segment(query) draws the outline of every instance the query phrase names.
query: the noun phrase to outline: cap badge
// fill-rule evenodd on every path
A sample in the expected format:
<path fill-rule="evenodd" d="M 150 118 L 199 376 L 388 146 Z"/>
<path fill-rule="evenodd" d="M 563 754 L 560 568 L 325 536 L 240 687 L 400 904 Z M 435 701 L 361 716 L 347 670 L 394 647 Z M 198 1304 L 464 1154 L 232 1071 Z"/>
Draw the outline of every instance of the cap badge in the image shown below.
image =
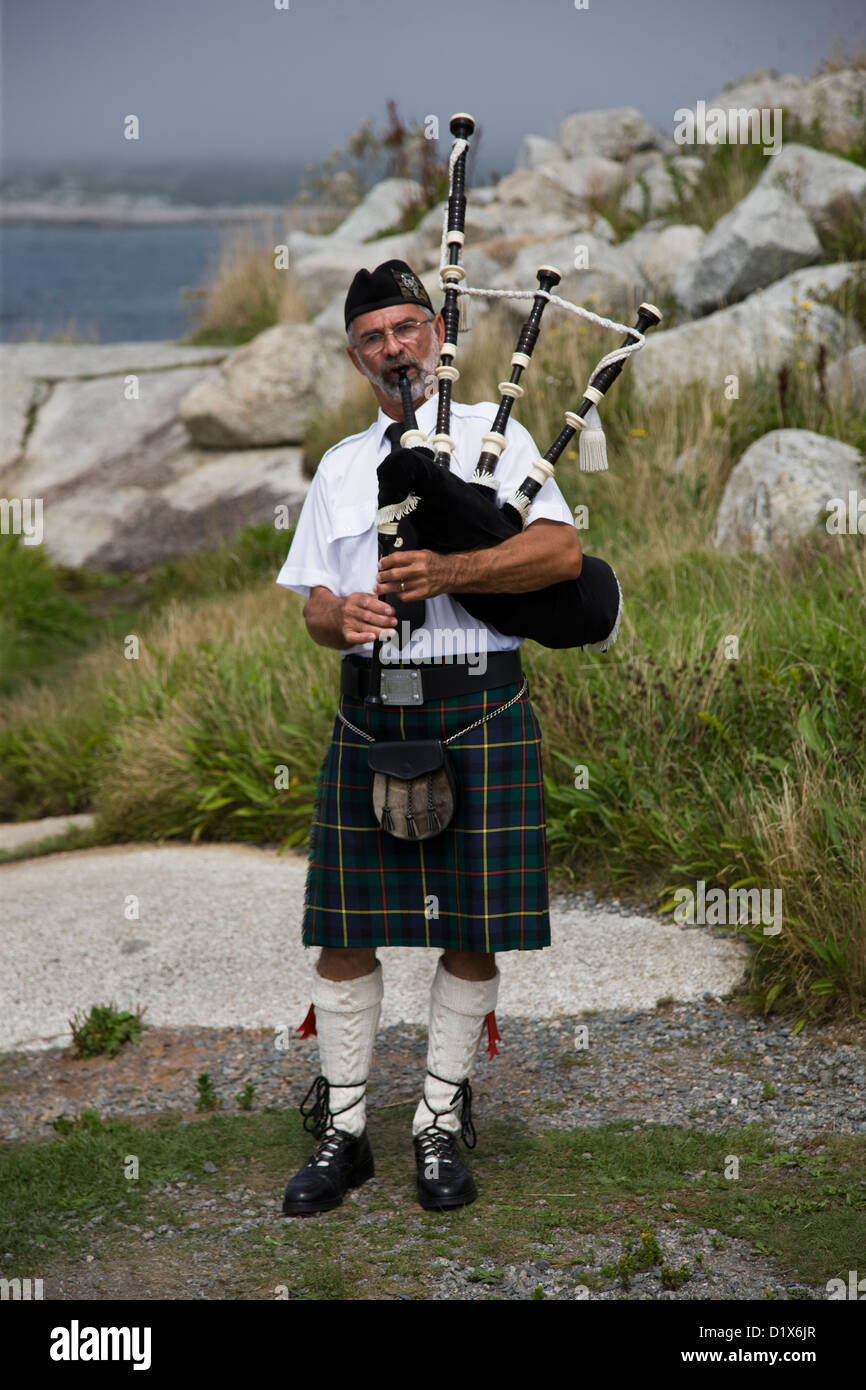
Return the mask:
<path fill-rule="evenodd" d="M 421 283 L 411 271 L 393 268 L 392 273 L 400 293 L 406 298 L 421 298 L 425 301 L 428 297 Z"/>

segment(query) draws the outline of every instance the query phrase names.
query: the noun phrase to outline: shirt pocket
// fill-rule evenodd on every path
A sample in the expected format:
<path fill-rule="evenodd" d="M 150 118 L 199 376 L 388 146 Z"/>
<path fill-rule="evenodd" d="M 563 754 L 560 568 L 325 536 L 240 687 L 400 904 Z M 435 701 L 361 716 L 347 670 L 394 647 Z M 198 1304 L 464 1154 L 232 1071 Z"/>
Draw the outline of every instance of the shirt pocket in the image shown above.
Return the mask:
<path fill-rule="evenodd" d="M 350 507 L 339 508 L 335 510 L 330 533 L 327 538 L 329 543 L 345 538 L 362 535 L 371 529 L 375 529 L 377 507 L 375 499 L 371 498 Z"/>

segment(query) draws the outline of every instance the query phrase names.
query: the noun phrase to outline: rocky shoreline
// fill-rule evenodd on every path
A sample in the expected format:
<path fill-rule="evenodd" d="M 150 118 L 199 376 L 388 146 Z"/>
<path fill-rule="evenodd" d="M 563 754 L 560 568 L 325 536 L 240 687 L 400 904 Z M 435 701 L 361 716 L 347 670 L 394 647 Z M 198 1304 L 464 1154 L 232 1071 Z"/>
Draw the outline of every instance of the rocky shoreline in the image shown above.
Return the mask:
<path fill-rule="evenodd" d="M 630 366 L 637 392 L 646 402 L 695 382 L 720 398 L 732 372 L 744 378 L 820 348 L 826 371 L 818 386 L 833 405 L 866 402 L 866 349 L 862 327 L 823 300 L 862 280 L 864 261 L 826 261 L 821 241 L 846 217 L 866 210 L 866 169 L 839 153 L 857 137 L 866 71 L 854 68 L 808 80 L 761 72 L 725 89 L 713 106 L 785 108 L 805 123 L 820 113 L 826 149 L 788 142 L 767 164 L 752 190 L 708 232 L 688 215 L 690 191 L 702 175 L 707 147 L 684 146 L 655 130 L 633 107 L 567 116 L 556 140 L 527 135 L 514 170 L 492 186 L 470 190 L 464 262 L 469 284 L 494 289 L 533 288 L 537 265 L 555 263 L 564 271 L 559 293 L 602 314 L 631 319 L 641 299 L 673 301 L 677 322 L 656 331 Z M 280 322 L 238 349 L 187 349 L 175 344 L 109 344 L 98 347 L 32 343 L 0 345 L 0 490 L 6 498 L 42 499 L 46 550 L 65 565 L 138 570 L 194 550 L 243 524 L 294 520 L 309 484 L 301 468 L 301 447 L 316 411 L 335 408 L 352 390 L 353 374 L 345 355 L 341 301 L 357 267 L 396 257 L 410 261 L 436 298 L 443 205 L 432 209 L 412 232 L 394 233 L 405 209 L 422 191 L 412 180 L 389 178 L 376 185 L 331 234 L 321 236 L 297 226 L 286 232 L 290 270 L 304 299 L 308 322 Z M 759 551 L 811 530 L 830 498 L 859 485 L 861 462 L 842 441 L 789 430 L 771 442 L 775 471 L 735 468 L 729 510 L 737 522 L 716 543 Z M 600 200 L 638 225 L 619 241 L 611 222 L 594 211 Z M 815 450 L 827 461 L 819 485 L 811 474 Z M 140 374 L 137 394 L 130 395 L 129 378 Z M 506 300 L 522 318 L 526 303 Z"/>

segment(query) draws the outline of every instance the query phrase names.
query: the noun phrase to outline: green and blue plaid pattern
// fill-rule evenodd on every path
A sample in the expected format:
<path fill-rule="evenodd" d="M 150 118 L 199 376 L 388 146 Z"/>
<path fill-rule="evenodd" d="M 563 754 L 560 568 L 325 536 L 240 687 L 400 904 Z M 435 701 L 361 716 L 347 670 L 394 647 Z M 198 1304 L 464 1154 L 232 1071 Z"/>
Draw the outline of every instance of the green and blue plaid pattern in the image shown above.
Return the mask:
<path fill-rule="evenodd" d="M 373 814 L 367 752 L 370 745 L 335 717 L 333 737 L 319 776 L 311 838 L 302 939 L 305 944 L 331 947 L 422 946 L 477 952 L 538 949 L 550 945 L 540 730 L 526 693 L 508 709 L 448 746 L 458 779 L 457 810 L 448 829 L 423 842 L 400 841 L 380 829 Z M 428 702 L 421 708 L 366 707 L 363 701 L 343 696 L 340 706 L 345 717 L 377 739 L 446 738 L 516 695 L 520 685 L 514 684 Z"/>

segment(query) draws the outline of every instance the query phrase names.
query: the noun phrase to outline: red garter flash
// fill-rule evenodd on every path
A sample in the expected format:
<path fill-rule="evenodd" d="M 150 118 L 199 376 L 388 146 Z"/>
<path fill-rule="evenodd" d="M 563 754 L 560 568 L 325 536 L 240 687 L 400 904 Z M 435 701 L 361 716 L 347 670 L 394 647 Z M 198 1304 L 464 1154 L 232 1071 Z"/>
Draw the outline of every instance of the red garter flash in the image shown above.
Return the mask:
<path fill-rule="evenodd" d="M 297 1035 L 302 1039 L 317 1034 L 315 1011 L 314 1005 L 312 1003 L 303 1022 L 296 1030 Z"/>
<path fill-rule="evenodd" d="M 496 1041 L 502 1041 L 496 1022 L 495 1011 L 491 1011 L 485 1017 L 485 1021 L 487 1025 L 488 1039 L 488 1055 L 491 1060 L 496 1056 L 500 1055 L 496 1045 Z"/>

